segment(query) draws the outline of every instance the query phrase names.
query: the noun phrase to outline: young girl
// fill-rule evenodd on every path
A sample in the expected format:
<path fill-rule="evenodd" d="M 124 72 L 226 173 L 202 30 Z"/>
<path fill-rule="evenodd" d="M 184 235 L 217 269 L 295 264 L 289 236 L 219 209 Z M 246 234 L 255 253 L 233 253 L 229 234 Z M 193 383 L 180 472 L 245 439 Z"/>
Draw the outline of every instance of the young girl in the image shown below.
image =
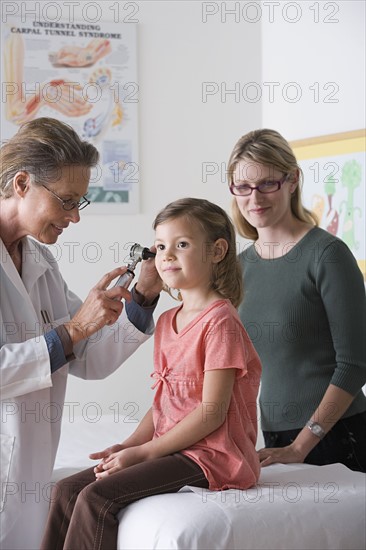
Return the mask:
<path fill-rule="evenodd" d="M 240 321 L 235 308 L 240 302 L 242 294 L 241 271 L 237 260 L 234 228 L 226 213 L 219 207 L 203 199 L 182 199 L 170 204 L 159 213 L 154 222 L 157 270 L 168 289 L 179 289 L 183 304 L 162 314 L 157 323 L 155 338 L 153 386 L 156 390 L 153 405 L 130 438 L 90 457 L 101 460 L 99 465 L 61 481 L 56 487 L 41 550 L 73 549 L 84 550 L 116 548 L 118 528 L 116 516 L 121 509 L 133 501 L 152 495 L 179 491 L 185 485 L 221 490 L 232 488 L 247 489 L 258 481 L 260 466 L 255 447 L 257 431 L 256 402 L 261 371 L 260 361 Z"/>

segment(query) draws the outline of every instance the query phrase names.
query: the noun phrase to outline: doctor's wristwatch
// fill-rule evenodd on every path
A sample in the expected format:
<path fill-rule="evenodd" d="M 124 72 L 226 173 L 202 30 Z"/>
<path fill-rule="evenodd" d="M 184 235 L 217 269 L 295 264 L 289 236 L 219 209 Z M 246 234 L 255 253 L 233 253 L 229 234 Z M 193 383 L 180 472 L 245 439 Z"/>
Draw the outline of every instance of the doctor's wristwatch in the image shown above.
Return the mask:
<path fill-rule="evenodd" d="M 312 420 L 309 420 L 306 424 L 306 425 L 314 435 L 318 437 L 319 439 L 323 439 L 325 435 L 326 435 L 324 430 L 320 425 L 320 424 Z"/>

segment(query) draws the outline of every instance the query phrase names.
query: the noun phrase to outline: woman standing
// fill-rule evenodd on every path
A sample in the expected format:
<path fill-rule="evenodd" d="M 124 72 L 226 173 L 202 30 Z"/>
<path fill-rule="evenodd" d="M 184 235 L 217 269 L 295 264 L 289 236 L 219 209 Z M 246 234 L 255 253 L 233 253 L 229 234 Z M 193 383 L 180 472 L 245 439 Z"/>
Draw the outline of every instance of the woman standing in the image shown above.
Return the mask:
<path fill-rule="evenodd" d="M 230 157 L 228 169 L 230 190 L 233 195 L 233 218 L 239 234 L 255 242 L 239 255 L 244 275 L 244 299 L 239 309 L 241 319 L 259 354 L 263 368 L 260 399 L 261 422 L 266 448 L 258 451 L 263 466 L 276 462 L 305 462 L 319 465 L 340 462 L 355 470 L 366 471 L 366 398 L 361 389 L 366 380 L 366 303 L 363 279 L 355 259 L 345 243 L 318 227 L 316 217 L 304 207 L 301 200 L 301 170 L 287 141 L 275 130 L 260 129 L 243 136 L 236 144 Z"/>

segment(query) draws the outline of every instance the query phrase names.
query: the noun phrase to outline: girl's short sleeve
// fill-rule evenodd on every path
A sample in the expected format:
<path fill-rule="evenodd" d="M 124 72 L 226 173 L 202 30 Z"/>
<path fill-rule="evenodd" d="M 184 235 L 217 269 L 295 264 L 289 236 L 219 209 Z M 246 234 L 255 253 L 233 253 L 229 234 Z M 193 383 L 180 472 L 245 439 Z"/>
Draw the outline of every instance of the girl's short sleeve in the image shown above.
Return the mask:
<path fill-rule="evenodd" d="M 217 369 L 232 368 L 238 369 L 237 377 L 243 377 L 247 372 L 248 352 L 252 345 L 251 344 L 243 326 L 234 316 L 228 315 L 220 319 L 207 323 L 204 341 L 204 371 Z"/>

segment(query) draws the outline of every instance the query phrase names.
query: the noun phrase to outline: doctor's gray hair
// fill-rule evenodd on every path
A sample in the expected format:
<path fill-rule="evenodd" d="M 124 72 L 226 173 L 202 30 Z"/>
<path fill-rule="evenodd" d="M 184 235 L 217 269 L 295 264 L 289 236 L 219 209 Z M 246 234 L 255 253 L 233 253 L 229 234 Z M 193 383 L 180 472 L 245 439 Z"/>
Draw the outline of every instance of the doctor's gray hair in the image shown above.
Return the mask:
<path fill-rule="evenodd" d="M 0 198 L 5 199 L 11 197 L 13 193 L 13 179 L 17 172 L 22 171 L 29 173 L 33 184 L 40 185 L 55 182 L 60 178 L 62 169 L 66 166 L 81 166 L 87 168 L 91 168 L 97 165 L 99 158 L 99 154 L 96 148 L 86 141 L 82 141 L 78 135 L 72 127 L 56 119 L 41 117 L 26 123 L 21 126 L 16 134 L 1 147 L 0 154 Z"/>
<path fill-rule="evenodd" d="M 158 213 L 153 223 L 154 231 L 159 225 L 171 220 L 182 217 L 188 220 L 190 224 L 196 224 L 202 229 L 206 240 L 205 245 L 206 249 L 202 251 L 202 259 L 204 262 L 208 252 L 212 249 L 212 245 L 219 239 L 224 239 L 228 245 L 228 249 L 225 256 L 219 263 L 213 264 L 211 278 L 211 288 L 218 293 L 224 298 L 229 299 L 236 308 L 242 300 L 243 292 L 242 272 L 240 264 L 237 257 L 236 248 L 236 236 L 233 224 L 226 212 L 219 206 L 204 199 L 192 198 L 184 198 L 175 201 L 169 204 Z"/>

